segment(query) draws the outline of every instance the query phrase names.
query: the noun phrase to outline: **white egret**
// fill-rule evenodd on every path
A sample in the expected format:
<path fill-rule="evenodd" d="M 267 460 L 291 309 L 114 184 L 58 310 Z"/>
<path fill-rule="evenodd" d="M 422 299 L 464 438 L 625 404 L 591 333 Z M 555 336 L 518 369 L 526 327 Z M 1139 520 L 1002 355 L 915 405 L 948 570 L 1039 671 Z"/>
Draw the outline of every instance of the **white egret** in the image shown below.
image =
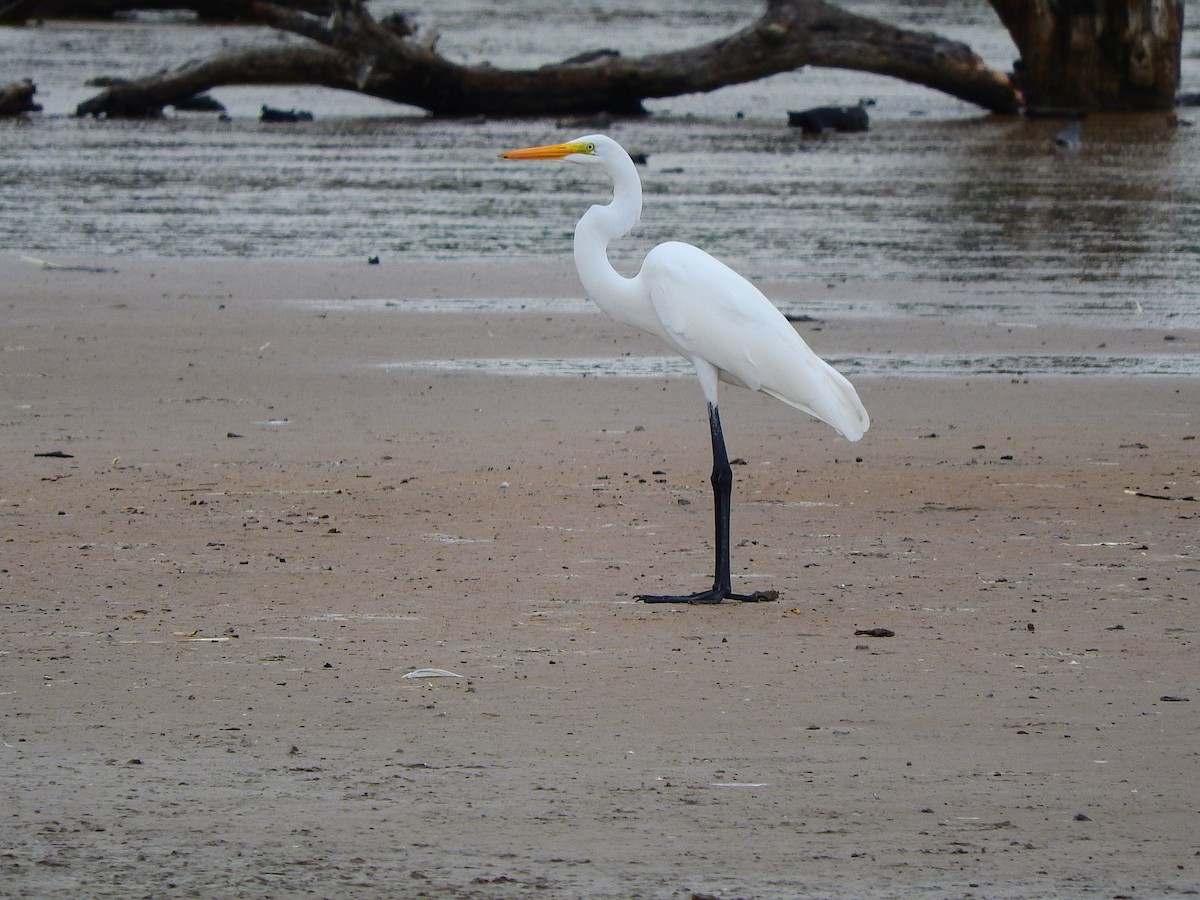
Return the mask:
<path fill-rule="evenodd" d="M 614 269 L 606 256 L 609 242 L 627 234 L 639 220 L 642 202 L 641 182 L 630 156 L 618 143 L 604 135 L 589 135 L 564 143 L 506 152 L 501 158 L 523 160 L 560 160 L 601 167 L 613 180 L 614 198 L 610 204 L 593 206 L 581 217 L 574 234 L 574 258 L 584 289 L 601 310 L 615 320 L 655 335 L 693 364 L 707 402 L 713 454 L 712 483 L 715 513 L 715 575 L 712 589 L 685 595 L 642 595 L 637 599 L 649 603 L 719 603 L 724 599 L 754 601 L 775 598 L 776 592 L 736 593 L 732 591 L 730 560 L 730 502 L 733 479 L 718 411 L 718 380 L 762 391 L 825 422 L 853 442 L 861 438 L 870 424 L 868 415 L 851 383 L 814 353 L 778 309 L 751 283 L 704 251 L 682 242 L 665 242 L 649 251 L 638 274 L 625 278 Z"/>

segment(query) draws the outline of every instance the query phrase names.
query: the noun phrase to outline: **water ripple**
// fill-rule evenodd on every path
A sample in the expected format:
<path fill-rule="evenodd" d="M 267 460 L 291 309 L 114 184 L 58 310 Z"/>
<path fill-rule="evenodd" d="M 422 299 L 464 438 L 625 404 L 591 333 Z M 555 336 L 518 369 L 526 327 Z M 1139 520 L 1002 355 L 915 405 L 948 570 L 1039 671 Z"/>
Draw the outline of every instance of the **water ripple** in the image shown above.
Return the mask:
<path fill-rule="evenodd" d="M 847 357 L 828 357 L 830 364 L 849 376 L 900 376 L 919 377 L 942 376 L 1124 376 L 1137 375 L 1191 377 L 1200 375 L 1200 354 L 1091 355 L 1071 354 L 910 354 L 898 353 Z M 618 378 L 679 378 L 693 376 L 691 364 L 679 357 L 651 356 L 603 357 L 422 359 L 383 363 L 379 367 L 391 370 L 418 370 L 514 377 Z"/>

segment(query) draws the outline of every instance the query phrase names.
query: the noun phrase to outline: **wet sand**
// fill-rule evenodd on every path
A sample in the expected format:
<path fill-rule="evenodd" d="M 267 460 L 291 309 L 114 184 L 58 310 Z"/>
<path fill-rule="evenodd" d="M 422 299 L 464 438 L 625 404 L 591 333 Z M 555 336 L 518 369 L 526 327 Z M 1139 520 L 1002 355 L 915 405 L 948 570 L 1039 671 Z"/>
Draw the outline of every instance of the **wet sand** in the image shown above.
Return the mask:
<path fill-rule="evenodd" d="M 739 587 L 780 590 L 778 602 L 698 608 L 644 607 L 634 594 L 702 588 L 711 566 L 707 434 L 699 388 L 688 379 L 517 378 L 394 367 L 406 359 L 660 354 L 660 348 L 593 313 L 411 313 L 398 306 L 350 309 L 300 299 L 580 295 L 568 260 L 370 266 L 356 262 L 65 260 L 119 271 L 44 270 L 0 256 L 4 473 L 0 488 L 0 809 L 0 895 L 39 897 L 822 897 L 1165 897 L 1200 891 L 1200 661 L 1197 650 L 1200 383 L 1196 378 L 1075 376 L 855 377 L 874 426 L 858 445 L 763 396 L 726 388 L 722 407 L 735 466 L 734 569 Z M 1070 353 L 1196 351 L 1196 332 L 866 318 L 798 324 L 822 355 L 957 348 Z M 405 677 L 427 667 L 455 676 Z"/>

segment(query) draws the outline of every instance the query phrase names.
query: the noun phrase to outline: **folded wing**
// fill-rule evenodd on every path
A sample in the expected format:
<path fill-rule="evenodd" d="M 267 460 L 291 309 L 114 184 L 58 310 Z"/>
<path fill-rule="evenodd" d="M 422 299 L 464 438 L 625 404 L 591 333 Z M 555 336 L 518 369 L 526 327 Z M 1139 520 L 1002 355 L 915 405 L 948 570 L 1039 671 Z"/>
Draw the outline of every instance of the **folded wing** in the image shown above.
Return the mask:
<path fill-rule="evenodd" d="M 688 244 L 670 242 L 657 246 L 647 255 L 638 279 L 645 287 L 662 326 L 661 336 L 684 358 L 706 361 L 717 369 L 721 379 L 767 393 L 829 424 L 852 442 L 860 439 L 869 426 L 869 417 L 854 388 L 847 379 L 816 355 L 782 314 L 757 288 L 730 268 L 703 251 Z"/>

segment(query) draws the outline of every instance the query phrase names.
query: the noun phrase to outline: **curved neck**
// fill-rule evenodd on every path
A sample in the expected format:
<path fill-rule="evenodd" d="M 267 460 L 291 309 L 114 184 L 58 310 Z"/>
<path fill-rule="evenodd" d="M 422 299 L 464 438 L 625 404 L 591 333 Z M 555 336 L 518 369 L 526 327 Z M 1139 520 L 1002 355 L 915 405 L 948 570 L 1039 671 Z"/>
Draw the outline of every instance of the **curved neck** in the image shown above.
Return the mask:
<path fill-rule="evenodd" d="M 625 156 L 605 168 L 613 179 L 614 197 L 610 204 L 592 206 L 583 216 L 576 227 L 574 238 L 574 257 L 579 276 L 586 292 L 600 308 L 614 318 L 624 321 L 620 313 L 621 301 L 631 288 L 630 279 L 621 276 L 612 266 L 607 257 L 607 247 L 610 242 L 628 233 L 639 220 L 642 198 L 640 180 L 632 160 Z"/>

